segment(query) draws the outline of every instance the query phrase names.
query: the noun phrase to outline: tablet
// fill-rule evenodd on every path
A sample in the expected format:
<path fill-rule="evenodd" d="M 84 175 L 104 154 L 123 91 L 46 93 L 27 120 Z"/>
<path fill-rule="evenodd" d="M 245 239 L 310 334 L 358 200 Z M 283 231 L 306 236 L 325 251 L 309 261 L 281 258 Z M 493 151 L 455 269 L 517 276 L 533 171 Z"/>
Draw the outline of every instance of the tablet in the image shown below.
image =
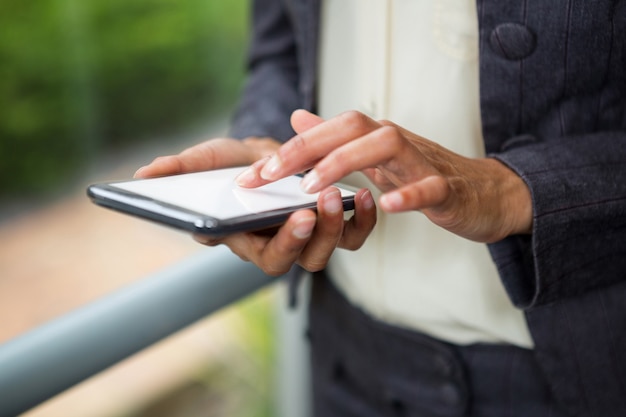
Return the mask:
<path fill-rule="evenodd" d="M 318 194 L 308 194 L 302 191 L 299 184 L 302 178 L 298 176 L 291 176 L 258 188 L 250 189 L 239 187 L 234 180 L 246 167 L 238 167 L 147 179 L 136 179 L 124 181 L 94 184 L 87 187 L 87 194 L 94 203 L 121 212 L 194 233 L 216 236 L 246 231 L 255 231 L 277 226 L 285 222 L 289 215 L 299 209 L 316 209 Z M 342 195 L 344 210 L 353 210 L 355 192 L 343 185 L 337 185 Z"/>

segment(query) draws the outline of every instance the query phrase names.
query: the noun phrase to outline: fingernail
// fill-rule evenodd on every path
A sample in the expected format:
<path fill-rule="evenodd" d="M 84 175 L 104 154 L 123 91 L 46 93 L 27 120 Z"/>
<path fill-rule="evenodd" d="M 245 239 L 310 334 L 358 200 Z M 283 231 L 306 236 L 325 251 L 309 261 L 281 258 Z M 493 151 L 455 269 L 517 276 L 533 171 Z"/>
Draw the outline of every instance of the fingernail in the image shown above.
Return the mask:
<path fill-rule="evenodd" d="M 268 180 L 272 180 L 276 179 L 276 175 L 280 169 L 282 164 L 279 157 L 275 153 L 271 158 L 265 165 L 262 169 L 260 173 L 261 178 Z"/>
<path fill-rule="evenodd" d="M 319 183 L 319 176 L 315 170 L 313 170 L 306 174 L 301 182 L 301 187 L 305 192 L 310 193 L 317 191 L 317 187 Z"/>
<path fill-rule="evenodd" d="M 361 201 L 363 205 L 363 206 L 366 210 L 370 210 L 374 207 L 375 203 L 372 195 L 370 190 L 366 190 L 362 195 L 361 197 Z"/>
<path fill-rule="evenodd" d="M 392 192 L 385 194 L 381 197 L 380 201 L 382 206 L 387 209 L 396 209 L 401 207 L 403 203 L 403 198 L 401 194 L 397 192 Z"/>
<path fill-rule="evenodd" d="M 236 184 L 240 186 L 245 186 L 251 183 L 257 178 L 256 174 L 256 170 L 253 167 L 249 167 L 237 176 L 235 179 Z"/>
<path fill-rule="evenodd" d="M 299 239 L 304 239 L 310 237 L 313 231 L 315 223 L 316 218 L 306 218 L 308 219 L 303 219 L 298 222 L 294 228 L 292 232 L 293 236 Z"/>
<path fill-rule="evenodd" d="M 324 196 L 323 205 L 324 211 L 329 214 L 335 214 L 341 211 L 343 207 L 339 190 L 335 190 L 330 192 Z"/>
<path fill-rule="evenodd" d="M 140 168 L 136 170 L 133 176 L 135 178 L 139 176 L 142 173 L 140 172 L 144 170 L 145 166 L 144 167 L 140 167 Z"/>

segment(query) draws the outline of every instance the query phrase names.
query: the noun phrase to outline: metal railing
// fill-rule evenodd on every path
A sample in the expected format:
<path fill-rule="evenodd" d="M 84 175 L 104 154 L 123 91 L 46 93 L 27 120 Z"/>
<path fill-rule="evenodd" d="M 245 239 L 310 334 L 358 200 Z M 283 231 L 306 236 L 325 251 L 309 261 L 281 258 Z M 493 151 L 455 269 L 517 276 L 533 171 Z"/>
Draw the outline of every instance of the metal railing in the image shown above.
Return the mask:
<path fill-rule="evenodd" d="M 76 384 L 206 316 L 277 280 L 265 274 L 252 264 L 243 262 L 224 247 L 205 249 L 188 259 L 46 324 L 0 346 L 0 417 L 16 416 L 51 398 Z"/>

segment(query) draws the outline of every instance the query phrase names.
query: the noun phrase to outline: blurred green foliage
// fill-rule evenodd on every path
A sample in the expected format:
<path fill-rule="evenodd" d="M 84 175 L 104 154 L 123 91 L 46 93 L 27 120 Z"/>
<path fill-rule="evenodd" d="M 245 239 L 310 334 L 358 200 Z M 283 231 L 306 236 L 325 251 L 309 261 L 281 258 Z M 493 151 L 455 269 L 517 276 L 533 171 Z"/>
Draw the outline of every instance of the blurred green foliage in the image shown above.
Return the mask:
<path fill-rule="evenodd" d="M 238 302 L 233 308 L 234 317 L 228 322 L 232 329 L 237 335 L 238 342 L 221 363 L 215 363 L 205 371 L 202 379 L 204 388 L 212 391 L 222 400 L 224 408 L 221 413 L 213 414 L 221 416 L 254 417 L 276 417 L 275 390 L 277 381 L 276 334 L 276 301 L 273 297 L 277 295 L 271 290 L 265 290 Z"/>
<path fill-rule="evenodd" d="M 180 134 L 191 126 L 200 124 L 214 113 L 229 108 L 242 79 L 247 29 L 247 2 L 243 0 L 214 1 L 203 0 L 40 0 L 33 2 L 3 0 L 0 4 L 0 197 L 42 192 L 57 187 L 77 174 L 80 168 L 108 148 L 156 136 Z"/>

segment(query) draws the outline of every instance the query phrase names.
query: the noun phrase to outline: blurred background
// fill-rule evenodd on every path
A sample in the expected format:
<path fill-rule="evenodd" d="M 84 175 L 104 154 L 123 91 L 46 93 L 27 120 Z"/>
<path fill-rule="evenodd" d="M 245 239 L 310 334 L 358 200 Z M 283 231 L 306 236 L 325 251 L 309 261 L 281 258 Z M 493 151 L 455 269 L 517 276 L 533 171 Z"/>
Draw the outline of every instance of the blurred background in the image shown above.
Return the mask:
<path fill-rule="evenodd" d="M 249 8 L 246 0 L 40 0 L 33 2 L 2 0 L 0 10 L 0 344 L 40 324 L 153 273 L 200 250 L 188 235 L 95 207 L 87 200 L 84 190 L 90 182 L 131 177 L 136 169 L 159 155 L 176 152 L 203 139 L 225 134 L 231 109 L 242 83 Z M 59 416 L 126 417 L 155 416 L 272 416 L 274 380 L 274 289 L 267 289 L 184 330 L 28 412 L 29 417 Z"/>

